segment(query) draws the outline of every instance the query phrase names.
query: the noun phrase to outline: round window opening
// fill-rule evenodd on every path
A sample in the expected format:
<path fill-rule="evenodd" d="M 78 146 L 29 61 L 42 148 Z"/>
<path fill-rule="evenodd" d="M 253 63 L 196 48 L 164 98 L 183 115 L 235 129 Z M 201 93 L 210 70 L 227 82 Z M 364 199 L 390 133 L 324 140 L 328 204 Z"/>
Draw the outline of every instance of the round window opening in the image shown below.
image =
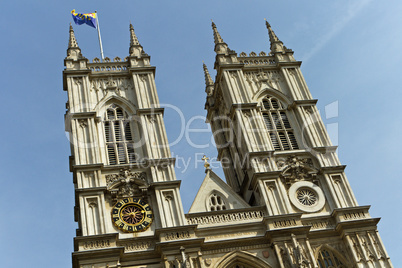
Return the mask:
<path fill-rule="evenodd" d="M 302 187 L 304 188 L 299 188 L 296 193 L 296 197 L 298 201 L 302 204 L 306 206 L 312 206 L 317 203 L 318 200 L 317 195 L 314 191 L 308 188 L 306 188 Z"/>
<path fill-rule="evenodd" d="M 324 207 L 325 203 L 325 197 L 323 192 L 318 185 L 311 182 L 305 181 L 301 181 L 293 184 L 289 189 L 289 198 L 292 204 L 299 210 L 311 213 L 320 211 Z"/>

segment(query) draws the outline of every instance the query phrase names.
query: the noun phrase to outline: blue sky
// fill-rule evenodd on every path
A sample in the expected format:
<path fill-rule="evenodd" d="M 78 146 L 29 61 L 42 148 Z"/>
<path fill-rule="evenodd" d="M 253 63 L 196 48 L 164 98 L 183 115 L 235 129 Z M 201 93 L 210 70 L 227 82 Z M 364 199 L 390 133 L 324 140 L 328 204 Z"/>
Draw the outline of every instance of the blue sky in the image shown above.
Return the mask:
<path fill-rule="evenodd" d="M 76 224 L 73 220 L 74 193 L 72 175 L 68 169 L 69 144 L 64 132 L 64 116 L 67 96 L 62 89 L 63 60 L 66 55 L 68 32 L 72 9 L 85 13 L 99 11 L 105 57 L 128 56 L 129 42 L 129 21 L 133 23 L 140 42 L 156 67 L 156 83 L 161 103 L 177 106 L 184 112 L 186 124 L 194 116 L 205 116 L 204 106 L 205 98 L 202 60 L 206 63 L 214 77 L 213 63 L 215 57 L 210 19 L 214 20 L 225 42 L 236 52 L 269 52 L 269 42 L 263 18 L 268 19 L 278 36 L 287 47 L 294 50 L 296 59 L 303 61 L 302 71 L 314 98 L 319 100 L 318 105 L 325 123 L 332 131 L 332 139 L 338 141 L 340 161 L 347 166 L 346 173 L 360 205 L 371 205 L 371 216 L 383 218 L 379 224 L 380 233 L 395 267 L 402 266 L 401 228 L 397 225 L 402 219 L 399 207 L 402 203 L 400 183 L 402 114 L 399 107 L 402 99 L 400 83 L 402 5 L 400 1 L 348 0 L 328 1 L 295 0 L 281 1 L 221 1 L 92 1 L 1 1 L 0 34 L 2 119 L 0 169 L 1 194 L 0 241 L 0 254 L 3 267 L 70 267 Z M 203 166 L 195 167 L 194 154 L 206 154 L 212 158 L 217 155 L 215 147 L 194 148 L 184 140 L 171 148 L 174 155 L 192 159 L 189 169 L 177 168 L 176 175 L 182 182 L 181 192 L 185 210 L 187 211 L 204 176 Z M 84 56 L 91 60 L 99 55 L 96 31 L 88 26 L 74 26 L 76 36 Z M 180 132 L 179 115 L 167 107 L 165 114 L 166 129 L 170 141 L 176 140 Z M 191 140 L 199 144 L 207 143 L 212 136 L 209 132 L 190 135 Z M 192 127 L 209 128 L 199 119 L 191 123 Z"/>

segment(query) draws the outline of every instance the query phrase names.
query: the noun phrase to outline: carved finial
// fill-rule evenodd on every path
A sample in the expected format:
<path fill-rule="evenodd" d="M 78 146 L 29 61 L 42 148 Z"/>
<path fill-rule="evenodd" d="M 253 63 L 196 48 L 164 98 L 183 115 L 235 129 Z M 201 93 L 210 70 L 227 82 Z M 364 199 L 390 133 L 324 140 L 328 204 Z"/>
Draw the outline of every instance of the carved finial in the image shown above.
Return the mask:
<path fill-rule="evenodd" d="M 203 63 L 204 74 L 205 78 L 206 89 L 205 90 L 208 96 L 211 96 L 213 94 L 214 84 L 214 83 L 210 75 L 206 65 L 207 64 Z"/>
<path fill-rule="evenodd" d="M 215 24 L 212 20 L 211 18 L 213 31 L 215 45 L 219 44 L 220 43 L 224 43 L 223 39 L 222 38 L 219 33 Z"/>
<path fill-rule="evenodd" d="M 139 42 L 134 30 L 133 26 L 130 21 L 130 47 L 129 52 L 130 56 L 135 56 L 140 57 L 143 51 L 142 47 Z"/>
<path fill-rule="evenodd" d="M 271 26 L 267 20 L 265 18 L 266 28 L 267 26 L 270 42 L 270 47 L 272 52 L 283 52 L 284 50 L 283 44 L 276 35 L 274 31 L 272 30 Z"/>
<path fill-rule="evenodd" d="M 208 162 L 209 159 L 205 154 L 201 160 L 204 160 L 204 166 L 206 170 L 210 170 L 210 164 Z"/>
<path fill-rule="evenodd" d="M 79 48 L 77 41 L 75 37 L 74 31 L 72 26 L 70 22 L 69 31 L 69 39 L 68 48 Z"/>

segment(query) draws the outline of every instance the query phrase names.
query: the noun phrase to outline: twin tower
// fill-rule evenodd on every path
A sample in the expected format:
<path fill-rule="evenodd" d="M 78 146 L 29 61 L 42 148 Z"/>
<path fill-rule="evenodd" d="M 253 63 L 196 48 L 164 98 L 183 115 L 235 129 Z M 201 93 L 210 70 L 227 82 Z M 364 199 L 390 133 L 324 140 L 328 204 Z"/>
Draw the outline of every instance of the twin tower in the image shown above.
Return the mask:
<path fill-rule="evenodd" d="M 75 188 L 75 220 L 79 224 L 74 241 L 73 268 L 117 267 L 134 268 L 204 268 L 377 267 L 393 267 L 377 230 L 378 218 L 371 218 L 368 206 L 359 206 L 344 173 L 345 166 L 340 163 L 326 131 L 300 69 L 301 62 L 294 59 L 292 49 L 286 48 L 266 21 L 270 43 L 270 53 L 237 54 L 224 42 L 213 22 L 212 26 L 216 56 L 214 68 L 217 72 L 214 83 L 204 63 L 207 119 L 211 126 L 224 171 L 226 183 L 206 166 L 206 176 L 188 213 L 184 212 L 174 168 L 175 160 L 171 155 L 155 84 L 155 68 L 139 42 L 131 24 L 129 55 L 123 59 L 119 58 L 88 61 L 82 54 L 71 26 L 63 79 L 63 88 L 68 94 L 67 111 L 65 116 L 66 130 L 70 135 L 71 148 L 70 167 Z"/>

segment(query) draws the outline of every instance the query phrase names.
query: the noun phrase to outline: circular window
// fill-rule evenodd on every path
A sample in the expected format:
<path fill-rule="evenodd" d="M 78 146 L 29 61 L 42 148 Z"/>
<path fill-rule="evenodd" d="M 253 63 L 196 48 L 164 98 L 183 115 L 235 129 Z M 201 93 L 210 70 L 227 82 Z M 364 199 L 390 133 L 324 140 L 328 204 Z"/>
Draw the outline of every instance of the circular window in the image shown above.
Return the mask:
<path fill-rule="evenodd" d="M 300 210 L 307 212 L 316 212 L 322 209 L 325 204 L 325 198 L 323 193 L 321 189 L 316 185 L 310 182 L 304 181 L 300 181 L 302 182 L 297 182 L 292 185 L 289 189 L 289 196 L 290 200 L 294 206 Z"/>
<path fill-rule="evenodd" d="M 301 188 L 296 191 L 296 196 L 298 201 L 302 204 L 306 206 L 313 206 L 317 201 L 317 196 L 315 192 L 308 188 Z"/>

